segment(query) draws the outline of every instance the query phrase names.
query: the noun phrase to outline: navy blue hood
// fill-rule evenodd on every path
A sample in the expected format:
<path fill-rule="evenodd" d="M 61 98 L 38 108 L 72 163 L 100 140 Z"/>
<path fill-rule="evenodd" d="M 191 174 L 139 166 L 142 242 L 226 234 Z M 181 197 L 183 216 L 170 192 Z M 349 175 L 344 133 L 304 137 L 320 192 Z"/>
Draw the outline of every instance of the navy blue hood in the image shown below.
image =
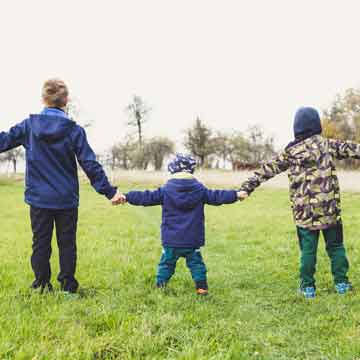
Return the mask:
<path fill-rule="evenodd" d="M 313 108 L 309 107 L 301 107 L 297 112 L 295 116 L 294 125 L 294 134 L 295 138 L 302 137 L 302 138 L 311 136 L 321 134 L 322 130 L 321 122 L 319 114 L 317 110 Z"/>
<path fill-rule="evenodd" d="M 67 118 L 65 112 L 57 109 L 51 109 L 47 108 L 40 114 L 30 115 L 29 121 L 31 129 L 33 133 L 39 140 L 43 140 L 47 142 L 55 142 L 62 139 L 68 135 L 77 123 Z"/>
<path fill-rule="evenodd" d="M 202 203 L 204 186 L 199 182 L 195 179 L 172 179 L 168 181 L 165 191 L 169 200 L 180 209 L 192 209 L 196 207 L 200 203 Z"/>
<path fill-rule="evenodd" d="M 321 122 L 319 114 L 317 110 L 313 108 L 309 107 L 302 107 L 297 111 L 295 115 L 294 126 L 294 134 L 295 140 L 291 141 L 286 147 L 287 149 L 299 143 L 312 136 L 321 134 L 322 130 Z"/>

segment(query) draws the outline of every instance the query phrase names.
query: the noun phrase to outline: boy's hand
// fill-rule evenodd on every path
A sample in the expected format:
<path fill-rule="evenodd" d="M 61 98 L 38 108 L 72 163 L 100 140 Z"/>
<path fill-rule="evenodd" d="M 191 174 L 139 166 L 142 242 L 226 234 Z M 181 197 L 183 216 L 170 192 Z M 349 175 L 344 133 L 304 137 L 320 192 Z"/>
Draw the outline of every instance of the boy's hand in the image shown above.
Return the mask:
<path fill-rule="evenodd" d="M 113 198 L 111 200 L 112 205 L 116 205 L 125 204 L 127 200 L 126 201 L 126 196 L 122 193 L 118 191 L 117 192 Z"/>
<path fill-rule="evenodd" d="M 243 191 L 238 191 L 237 194 L 238 200 L 241 201 L 245 200 L 249 196 L 247 192 Z"/>

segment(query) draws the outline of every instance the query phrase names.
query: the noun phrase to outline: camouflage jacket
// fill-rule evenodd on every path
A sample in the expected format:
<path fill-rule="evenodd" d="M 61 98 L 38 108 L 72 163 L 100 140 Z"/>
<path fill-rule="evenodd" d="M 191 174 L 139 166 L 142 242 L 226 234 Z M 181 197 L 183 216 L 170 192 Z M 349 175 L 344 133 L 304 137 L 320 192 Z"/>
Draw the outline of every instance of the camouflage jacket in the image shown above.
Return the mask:
<path fill-rule="evenodd" d="M 346 141 L 327 139 L 319 135 L 314 135 L 286 149 L 270 162 L 263 164 L 259 170 L 254 173 L 254 175 L 242 184 L 240 189 L 249 193 L 253 192 L 260 184 L 287 170 L 290 183 L 290 198 L 293 212 L 294 220 L 297 226 L 314 230 L 329 228 L 341 220 L 340 191 L 338 178 L 336 174 L 335 161 L 348 158 L 360 159 L 360 145 Z"/>

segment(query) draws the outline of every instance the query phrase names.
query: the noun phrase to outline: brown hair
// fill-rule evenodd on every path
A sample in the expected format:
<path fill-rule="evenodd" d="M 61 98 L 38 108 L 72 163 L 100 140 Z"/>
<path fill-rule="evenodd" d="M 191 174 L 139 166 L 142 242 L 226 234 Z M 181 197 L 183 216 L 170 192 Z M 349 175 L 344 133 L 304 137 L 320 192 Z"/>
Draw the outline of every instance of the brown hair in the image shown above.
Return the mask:
<path fill-rule="evenodd" d="M 63 80 L 57 79 L 49 79 L 44 83 L 42 91 L 42 97 L 44 102 L 46 106 L 62 108 L 66 106 L 68 101 L 68 97 L 69 93 L 66 85 Z"/>

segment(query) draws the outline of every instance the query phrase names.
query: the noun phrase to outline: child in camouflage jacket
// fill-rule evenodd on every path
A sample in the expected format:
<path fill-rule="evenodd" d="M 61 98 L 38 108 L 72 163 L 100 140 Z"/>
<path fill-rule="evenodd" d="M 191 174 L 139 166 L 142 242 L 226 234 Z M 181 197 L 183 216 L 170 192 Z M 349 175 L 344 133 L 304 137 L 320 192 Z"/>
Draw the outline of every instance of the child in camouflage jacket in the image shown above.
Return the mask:
<path fill-rule="evenodd" d="M 300 279 L 300 290 L 307 299 L 315 297 L 315 284 L 316 258 L 319 235 L 321 230 L 325 239 L 327 252 L 331 262 L 331 268 L 334 279 L 336 291 L 341 295 L 352 289 L 347 276 L 349 265 L 343 243 L 343 230 L 341 218 L 340 191 L 338 179 L 336 174 L 335 161 L 350 158 L 360 159 L 360 145 L 346 141 L 328 139 L 321 136 L 322 128 L 318 112 L 312 108 L 300 108 L 295 116 L 294 129 L 295 140 L 288 145 L 284 151 L 271 161 L 262 165 L 260 170 L 256 171 L 253 176 L 243 183 L 240 190 L 250 194 L 262 183 L 287 170 L 290 183 L 290 198 L 292 205 L 293 214 L 297 229 L 301 254 Z"/>

